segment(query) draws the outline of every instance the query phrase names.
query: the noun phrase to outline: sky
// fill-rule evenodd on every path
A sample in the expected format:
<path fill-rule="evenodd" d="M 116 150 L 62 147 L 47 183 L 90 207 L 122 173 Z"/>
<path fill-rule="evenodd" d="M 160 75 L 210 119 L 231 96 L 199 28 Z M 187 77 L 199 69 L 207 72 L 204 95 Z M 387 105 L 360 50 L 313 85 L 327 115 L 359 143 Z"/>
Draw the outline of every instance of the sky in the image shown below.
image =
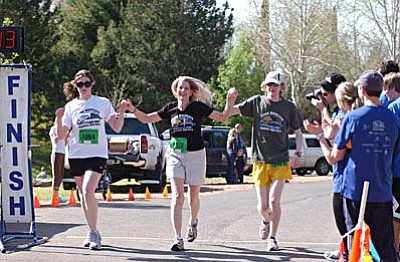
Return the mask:
<path fill-rule="evenodd" d="M 245 21 L 251 9 L 250 5 L 249 0 L 217 0 L 217 6 L 223 6 L 221 5 L 227 1 L 228 1 L 230 7 L 233 8 L 234 8 L 233 14 L 234 14 L 235 23 L 242 22 L 240 21 Z"/>

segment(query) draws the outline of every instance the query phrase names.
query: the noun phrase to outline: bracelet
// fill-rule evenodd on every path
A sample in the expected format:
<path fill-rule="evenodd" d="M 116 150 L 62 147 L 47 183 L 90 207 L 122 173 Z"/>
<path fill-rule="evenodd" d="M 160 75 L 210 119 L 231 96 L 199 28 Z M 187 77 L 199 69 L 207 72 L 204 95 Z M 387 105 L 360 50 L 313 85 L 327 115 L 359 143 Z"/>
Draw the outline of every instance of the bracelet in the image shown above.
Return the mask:
<path fill-rule="evenodd" d="M 319 141 L 323 136 L 324 138 L 324 132 L 322 132 L 318 134 L 317 133 L 316 137 Z"/>

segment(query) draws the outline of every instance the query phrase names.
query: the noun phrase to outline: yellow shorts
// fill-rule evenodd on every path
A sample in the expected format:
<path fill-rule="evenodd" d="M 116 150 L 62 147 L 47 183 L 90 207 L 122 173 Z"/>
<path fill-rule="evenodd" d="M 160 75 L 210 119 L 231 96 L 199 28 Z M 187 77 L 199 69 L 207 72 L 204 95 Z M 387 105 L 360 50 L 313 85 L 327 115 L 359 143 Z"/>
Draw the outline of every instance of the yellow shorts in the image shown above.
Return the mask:
<path fill-rule="evenodd" d="M 254 184 L 259 187 L 263 187 L 271 185 L 273 180 L 285 180 L 292 179 L 291 170 L 289 161 L 283 162 L 270 164 L 260 163 L 254 163 L 253 166 L 252 176 Z"/>

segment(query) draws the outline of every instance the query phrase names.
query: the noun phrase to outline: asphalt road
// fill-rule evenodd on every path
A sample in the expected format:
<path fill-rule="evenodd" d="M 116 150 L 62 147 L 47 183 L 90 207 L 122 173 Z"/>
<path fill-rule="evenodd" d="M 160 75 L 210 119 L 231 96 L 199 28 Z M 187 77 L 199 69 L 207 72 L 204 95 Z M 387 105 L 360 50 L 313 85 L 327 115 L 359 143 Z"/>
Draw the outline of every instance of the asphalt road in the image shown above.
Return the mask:
<path fill-rule="evenodd" d="M 79 206 L 73 207 L 66 205 L 54 208 L 42 204 L 42 208 L 35 210 L 38 235 L 49 237 L 49 242 L 27 249 L 12 251 L 10 247 L 6 254 L 0 254 L 0 260 L 24 261 L 193 261 L 324 261 L 322 252 L 338 247 L 338 234 L 334 224 L 331 203 L 331 177 L 300 177 L 286 185 L 282 201 L 283 215 L 277 239 L 282 249 L 275 252 L 266 252 L 266 243 L 258 239 L 259 216 L 256 210 L 256 198 L 252 184 L 238 185 L 206 185 L 201 196 L 202 206 L 199 222 L 199 235 L 195 242 L 186 244 L 186 252 L 172 252 L 168 250 L 173 237 L 170 221 L 169 198 L 164 198 L 159 194 L 152 194 L 153 199 L 145 201 L 143 194 L 135 194 L 136 200 L 131 202 L 126 200 L 127 194 L 113 194 L 114 202 L 105 202 L 99 199 L 99 226 L 103 239 L 103 248 L 99 251 L 93 251 L 80 247 L 87 229 Z M 188 219 L 187 202 L 184 211 L 184 222 Z"/>

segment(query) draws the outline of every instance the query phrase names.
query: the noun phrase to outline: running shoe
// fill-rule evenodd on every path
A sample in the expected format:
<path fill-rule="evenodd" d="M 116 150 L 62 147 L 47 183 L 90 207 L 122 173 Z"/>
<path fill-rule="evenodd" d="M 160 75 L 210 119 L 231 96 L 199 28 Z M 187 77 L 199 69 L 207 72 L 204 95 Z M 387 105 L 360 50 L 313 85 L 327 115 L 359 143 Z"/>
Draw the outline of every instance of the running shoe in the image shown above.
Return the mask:
<path fill-rule="evenodd" d="M 92 230 L 88 231 L 85 239 L 83 243 L 83 247 L 89 247 L 91 242 L 95 241 L 95 240 L 97 236 L 97 235 L 96 231 L 90 231 Z"/>
<path fill-rule="evenodd" d="M 170 250 L 173 251 L 184 251 L 184 242 L 182 238 L 177 238 L 171 246 Z"/>
<path fill-rule="evenodd" d="M 324 252 L 324 257 L 325 259 L 334 261 L 335 260 L 339 260 L 340 256 L 340 254 L 339 250 L 335 250 L 333 251 L 328 251 Z"/>
<path fill-rule="evenodd" d="M 187 241 L 189 242 L 193 242 L 197 237 L 197 229 L 198 221 L 197 219 L 195 224 L 190 224 L 187 229 L 186 236 Z"/>
<path fill-rule="evenodd" d="M 97 250 L 101 249 L 101 236 L 98 230 L 96 230 L 95 233 L 95 239 L 92 239 L 94 240 L 90 242 L 89 248 L 92 250 Z"/>
<path fill-rule="evenodd" d="M 275 251 L 279 250 L 278 244 L 275 238 L 271 237 L 267 239 L 267 251 Z"/>
<path fill-rule="evenodd" d="M 270 231 L 270 223 L 268 220 L 267 222 L 262 220 L 261 225 L 259 229 L 259 235 L 261 240 L 266 240 L 268 238 Z"/>

